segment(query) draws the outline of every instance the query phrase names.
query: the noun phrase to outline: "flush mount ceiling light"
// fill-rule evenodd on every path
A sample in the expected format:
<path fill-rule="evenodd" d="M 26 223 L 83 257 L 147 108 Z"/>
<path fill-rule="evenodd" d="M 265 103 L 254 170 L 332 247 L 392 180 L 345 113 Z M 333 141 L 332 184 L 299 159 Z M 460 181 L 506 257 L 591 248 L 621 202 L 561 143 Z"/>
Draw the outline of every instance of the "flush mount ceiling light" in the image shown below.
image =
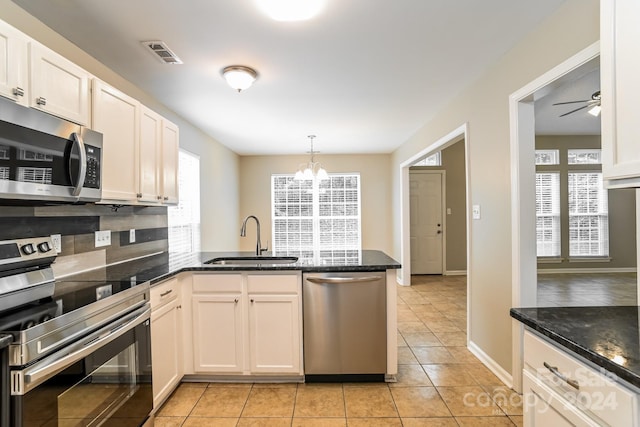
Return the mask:
<path fill-rule="evenodd" d="M 279 21 L 298 21 L 307 20 L 318 14 L 325 5 L 326 0 L 255 0 L 256 4 L 262 11 L 273 19 Z"/>
<path fill-rule="evenodd" d="M 228 85 L 239 92 L 249 88 L 257 78 L 257 72 L 250 67 L 233 65 L 226 67 L 222 70 L 222 74 Z"/>
<path fill-rule="evenodd" d="M 313 150 L 313 139 L 316 138 L 316 135 L 309 135 L 308 137 L 310 140 L 310 150 L 309 152 L 311 156 L 308 163 L 301 164 L 298 170 L 295 174 L 294 179 L 297 180 L 315 180 L 313 179 L 323 180 L 330 179 L 325 169 L 321 167 L 320 163 L 314 161 L 314 155 L 319 152 Z"/>

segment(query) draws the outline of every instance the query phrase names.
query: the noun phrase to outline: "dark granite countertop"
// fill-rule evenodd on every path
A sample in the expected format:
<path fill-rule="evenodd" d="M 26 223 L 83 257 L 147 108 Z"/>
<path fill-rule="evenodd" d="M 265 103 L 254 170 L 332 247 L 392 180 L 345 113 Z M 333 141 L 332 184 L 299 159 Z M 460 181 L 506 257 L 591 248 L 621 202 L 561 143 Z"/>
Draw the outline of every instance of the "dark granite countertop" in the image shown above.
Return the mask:
<path fill-rule="evenodd" d="M 253 252 L 209 252 L 187 253 L 164 253 L 93 270 L 59 279 L 61 281 L 129 281 L 142 282 L 149 281 L 153 284 L 185 271 L 229 271 L 270 270 L 276 271 L 293 270 L 308 272 L 384 271 L 390 269 L 397 269 L 401 267 L 399 263 L 381 251 L 373 250 L 362 250 L 357 259 L 323 258 L 317 260 L 301 259 L 292 264 L 272 264 L 224 265 L 204 264 L 209 260 L 221 257 L 232 257 L 253 256 Z"/>
<path fill-rule="evenodd" d="M 511 316 L 546 337 L 633 385 L 640 387 L 640 306 L 594 306 L 592 307 L 557 307 L 535 308 L 512 308 L 510 312 Z"/>

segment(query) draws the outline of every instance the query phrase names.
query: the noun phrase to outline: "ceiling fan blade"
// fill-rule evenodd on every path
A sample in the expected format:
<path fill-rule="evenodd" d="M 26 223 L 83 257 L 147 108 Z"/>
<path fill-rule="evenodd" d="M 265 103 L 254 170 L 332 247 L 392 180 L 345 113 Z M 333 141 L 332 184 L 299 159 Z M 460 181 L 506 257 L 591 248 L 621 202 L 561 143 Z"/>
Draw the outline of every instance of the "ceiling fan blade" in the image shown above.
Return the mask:
<path fill-rule="evenodd" d="M 562 102 L 551 104 L 554 105 L 560 105 L 571 104 L 575 103 L 588 102 L 592 100 L 578 100 L 576 101 Z"/>
<path fill-rule="evenodd" d="M 584 106 L 583 106 L 568 112 L 561 115 L 558 117 L 563 117 L 578 111 L 590 107 L 590 105 L 586 105 Z"/>

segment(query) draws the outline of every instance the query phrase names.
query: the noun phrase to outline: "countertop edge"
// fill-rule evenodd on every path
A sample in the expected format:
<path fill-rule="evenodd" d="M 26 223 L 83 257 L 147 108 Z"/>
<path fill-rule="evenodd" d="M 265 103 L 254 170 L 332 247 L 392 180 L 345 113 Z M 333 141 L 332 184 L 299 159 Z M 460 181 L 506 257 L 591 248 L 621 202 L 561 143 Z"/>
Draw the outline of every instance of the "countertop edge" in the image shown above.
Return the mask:
<path fill-rule="evenodd" d="M 308 267 L 300 266 L 210 266 L 202 267 L 204 266 L 182 267 L 149 280 L 152 286 L 179 274 L 190 272 L 215 272 L 213 273 L 224 272 L 255 271 L 299 271 L 303 273 L 342 272 L 378 272 L 399 269 L 399 265 L 382 265 L 378 266 L 349 266 L 339 267 L 331 266 L 326 267 L 310 266 Z"/>
<path fill-rule="evenodd" d="M 606 371 L 614 374 L 619 378 L 636 387 L 640 388 L 640 374 L 631 371 L 619 365 L 591 350 L 574 342 L 568 338 L 556 333 L 552 330 L 539 324 L 536 320 L 528 317 L 523 313 L 513 308 L 510 311 L 510 316 L 556 343 L 598 366 Z"/>

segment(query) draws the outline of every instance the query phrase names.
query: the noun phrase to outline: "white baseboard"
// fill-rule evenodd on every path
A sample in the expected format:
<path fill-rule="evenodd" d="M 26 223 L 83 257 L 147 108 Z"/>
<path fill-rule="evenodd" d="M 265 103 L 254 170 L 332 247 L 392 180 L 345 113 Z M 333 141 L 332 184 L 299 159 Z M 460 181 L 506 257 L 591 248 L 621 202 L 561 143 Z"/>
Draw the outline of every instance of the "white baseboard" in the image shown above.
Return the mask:
<path fill-rule="evenodd" d="M 501 366 L 490 357 L 474 343 L 471 341 L 469 341 L 468 348 L 480 361 L 502 381 L 507 387 L 512 388 L 513 386 L 513 379 L 512 374 L 503 369 Z"/>
<path fill-rule="evenodd" d="M 547 269 L 537 269 L 537 274 L 553 274 L 564 273 L 568 274 L 585 273 L 589 274 L 604 273 L 633 273 L 637 272 L 637 268 L 633 267 L 629 267 L 627 268 L 569 268 Z"/>
<path fill-rule="evenodd" d="M 460 276 L 467 275 L 467 271 L 465 270 L 448 270 L 442 275 L 449 276 Z"/>

